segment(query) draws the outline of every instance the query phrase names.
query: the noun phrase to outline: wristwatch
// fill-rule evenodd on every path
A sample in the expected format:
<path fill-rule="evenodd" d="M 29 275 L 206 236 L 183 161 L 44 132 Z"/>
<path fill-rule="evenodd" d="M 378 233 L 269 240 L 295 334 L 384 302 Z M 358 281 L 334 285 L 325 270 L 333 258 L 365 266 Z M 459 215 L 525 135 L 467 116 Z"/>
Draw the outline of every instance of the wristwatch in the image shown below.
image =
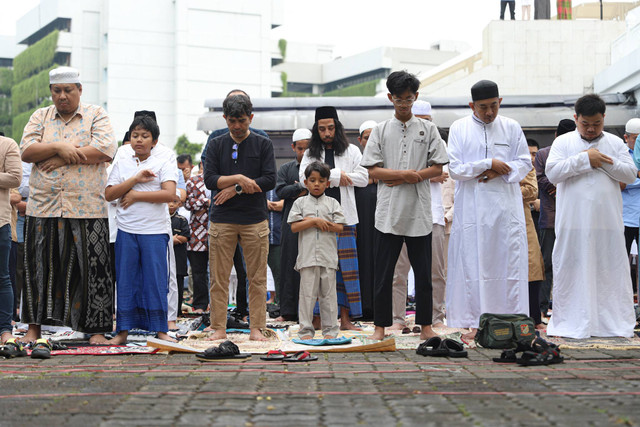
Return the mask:
<path fill-rule="evenodd" d="M 238 195 L 242 194 L 243 190 L 240 184 L 236 184 L 235 186 L 235 190 L 237 194 Z"/>

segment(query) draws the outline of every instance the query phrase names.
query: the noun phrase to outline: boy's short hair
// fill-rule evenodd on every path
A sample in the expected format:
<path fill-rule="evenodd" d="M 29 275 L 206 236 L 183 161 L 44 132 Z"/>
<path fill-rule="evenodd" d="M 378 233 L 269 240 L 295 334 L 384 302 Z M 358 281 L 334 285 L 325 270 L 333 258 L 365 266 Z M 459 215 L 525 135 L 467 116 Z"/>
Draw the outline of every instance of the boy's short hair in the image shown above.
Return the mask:
<path fill-rule="evenodd" d="M 159 128 L 156 121 L 152 117 L 145 115 L 136 116 L 130 126 L 129 131 L 130 133 L 137 128 L 140 128 L 148 131 L 152 133 L 152 138 L 154 141 L 158 140 L 160 132 Z"/>
<path fill-rule="evenodd" d="M 583 96 L 576 101 L 575 108 L 575 112 L 577 116 L 593 116 L 599 113 L 604 115 L 606 110 L 606 104 L 603 99 L 599 96 L 595 94 L 588 94 Z"/>
<path fill-rule="evenodd" d="M 321 177 L 327 179 L 330 177 L 331 171 L 328 165 L 324 163 L 318 161 L 314 161 L 307 166 L 304 173 L 307 180 L 311 174 L 311 173 L 315 171 L 319 173 Z"/>
<path fill-rule="evenodd" d="M 418 79 L 414 75 L 403 70 L 404 71 L 397 71 L 390 74 L 387 78 L 386 85 L 388 90 L 391 95 L 395 95 L 397 96 L 401 95 L 408 90 L 412 93 L 417 93 L 420 87 L 420 83 Z"/>
<path fill-rule="evenodd" d="M 247 96 L 241 95 L 234 95 L 226 98 L 223 102 L 223 114 L 227 117 L 231 117 L 238 118 L 244 116 L 251 116 L 253 107 L 251 101 Z"/>
<path fill-rule="evenodd" d="M 191 166 L 192 164 L 192 156 L 189 154 L 181 154 L 176 157 L 177 163 L 183 164 L 181 163 L 188 162 Z"/>

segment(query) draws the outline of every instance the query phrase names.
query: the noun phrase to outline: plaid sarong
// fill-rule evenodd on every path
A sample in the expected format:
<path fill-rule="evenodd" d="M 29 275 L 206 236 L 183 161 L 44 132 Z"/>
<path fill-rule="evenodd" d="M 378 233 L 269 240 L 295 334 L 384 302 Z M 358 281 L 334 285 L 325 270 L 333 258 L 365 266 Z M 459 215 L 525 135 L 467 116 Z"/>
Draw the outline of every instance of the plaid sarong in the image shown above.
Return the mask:
<path fill-rule="evenodd" d="M 557 0 L 557 20 L 572 20 L 572 0 Z"/>
<path fill-rule="evenodd" d="M 362 316 L 362 308 L 360 291 L 359 270 L 356 242 L 356 226 L 349 226 L 345 225 L 343 231 L 337 235 L 339 263 L 339 267 L 336 278 L 336 286 L 339 306 L 349 308 L 350 317 L 357 318 Z"/>
<path fill-rule="evenodd" d="M 25 220 L 24 281 L 23 299 L 21 312 L 22 322 L 30 324 L 68 326 L 77 331 L 87 333 L 100 333 L 111 332 L 113 328 L 113 279 L 111 274 L 108 219 L 104 218 L 93 219 L 44 218 L 27 216 Z"/>

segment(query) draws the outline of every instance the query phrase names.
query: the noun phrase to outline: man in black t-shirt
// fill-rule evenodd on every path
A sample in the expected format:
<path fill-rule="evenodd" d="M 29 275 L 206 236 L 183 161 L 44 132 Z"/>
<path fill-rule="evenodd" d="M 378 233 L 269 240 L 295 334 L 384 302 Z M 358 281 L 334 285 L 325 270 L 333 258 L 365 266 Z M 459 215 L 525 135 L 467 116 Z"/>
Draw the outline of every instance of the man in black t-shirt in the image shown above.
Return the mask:
<path fill-rule="evenodd" d="M 242 244 L 249 280 L 250 340 L 266 340 L 260 330 L 266 326 L 266 289 L 269 228 L 267 218 L 267 206 L 265 193 L 276 186 L 276 166 L 272 143 L 269 139 L 251 132 L 249 126 L 253 117 L 251 100 L 243 94 L 225 98 L 222 110 L 230 132 L 214 139 L 208 144 L 204 170 L 205 186 L 215 192 L 210 218 L 209 240 L 210 244 L 209 259 L 212 272 L 210 295 L 211 305 L 211 328 L 215 331 L 212 339 L 226 339 L 226 328 L 229 276 L 237 243 Z"/>

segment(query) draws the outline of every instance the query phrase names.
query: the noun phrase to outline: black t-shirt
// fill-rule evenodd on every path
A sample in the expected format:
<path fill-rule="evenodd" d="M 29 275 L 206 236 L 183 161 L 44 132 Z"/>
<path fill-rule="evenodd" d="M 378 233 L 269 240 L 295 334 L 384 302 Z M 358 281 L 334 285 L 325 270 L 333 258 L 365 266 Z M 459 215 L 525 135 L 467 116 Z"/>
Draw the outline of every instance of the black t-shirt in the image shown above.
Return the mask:
<path fill-rule="evenodd" d="M 325 156 L 325 164 L 329 165 L 330 169 L 335 169 L 335 154 L 333 149 L 325 148 L 324 152 Z M 326 195 L 335 199 L 340 203 L 341 202 L 340 193 L 340 187 L 330 187 L 325 190 Z"/>
<path fill-rule="evenodd" d="M 236 195 L 221 205 L 212 205 L 210 216 L 211 222 L 248 225 L 258 223 L 267 219 L 266 192 L 274 188 L 276 183 L 276 165 L 272 142 L 267 138 L 252 132 L 247 138 L 237 145 L 237 159 L 233 159 L 235 142 L 228 133 L 214 139 L 208 144 L 204 172 L 204 180 L 206 187 L 212 190 L 212 200 L 218 189 L 217 184 L 220 177 L 241 174 L 256 181 L 262 192 Z"/>

